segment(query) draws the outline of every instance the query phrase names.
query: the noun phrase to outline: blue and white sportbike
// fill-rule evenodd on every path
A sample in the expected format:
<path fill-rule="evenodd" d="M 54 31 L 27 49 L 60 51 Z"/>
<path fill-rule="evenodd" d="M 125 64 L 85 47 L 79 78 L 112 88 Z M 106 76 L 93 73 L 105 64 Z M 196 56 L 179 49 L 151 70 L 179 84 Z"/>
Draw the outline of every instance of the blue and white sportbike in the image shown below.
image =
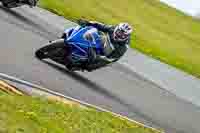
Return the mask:
<path fill-rule="evenodd" d="M 84 27 L 78 26 L 70 28 L 66 29 L 63 35 L 60 39 L 54 41 L 50 41 L 49 44 L 37 50 L 35 54 L 37 58 L 41 59 L 50 59 L 58 63 L 62 64 L 66 66 L 72 66 L 72 71 L 80 70 L 82 70 L 80 71 L 87 70 L 87 68 L 85 68 L 86 64 L 89 63 L 90 59 L 91 49 L 95 50 L 96 55 L 104 56 L 106 52 L 108 55 L 112 50 L 112 49 L 109 45 L 109 41 L 108 36 L 107 36 L 103 33 L 98 31 L 96 28 L 88 26 Z M 71 64 L 65 65 L 70 62 Z"/>

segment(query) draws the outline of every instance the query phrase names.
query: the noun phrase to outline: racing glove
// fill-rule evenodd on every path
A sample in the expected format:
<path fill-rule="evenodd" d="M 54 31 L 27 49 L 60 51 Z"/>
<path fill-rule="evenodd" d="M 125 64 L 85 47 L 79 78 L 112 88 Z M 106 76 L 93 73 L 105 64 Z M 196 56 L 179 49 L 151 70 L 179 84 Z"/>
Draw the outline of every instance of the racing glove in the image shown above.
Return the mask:
<path fill-rule="evenodd" d="M 79 19 L 77 22 L 79 25 L 85 27 L 83 26 L 88 26 L 86 25 L 90 22 L 84 19 Z"/>

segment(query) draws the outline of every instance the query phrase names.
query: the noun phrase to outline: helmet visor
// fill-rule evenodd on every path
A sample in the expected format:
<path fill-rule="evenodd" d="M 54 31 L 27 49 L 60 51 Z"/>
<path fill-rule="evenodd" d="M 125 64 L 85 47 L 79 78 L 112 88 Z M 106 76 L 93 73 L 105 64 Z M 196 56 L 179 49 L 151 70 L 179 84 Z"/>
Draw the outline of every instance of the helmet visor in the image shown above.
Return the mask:
<path fill-rule="evenodd" d="M 127 34 L 122 30 L 119 29 L 115 31 L 115 35 L 116 39 L 124 40 L 128 38 L 129 35 Z"/>

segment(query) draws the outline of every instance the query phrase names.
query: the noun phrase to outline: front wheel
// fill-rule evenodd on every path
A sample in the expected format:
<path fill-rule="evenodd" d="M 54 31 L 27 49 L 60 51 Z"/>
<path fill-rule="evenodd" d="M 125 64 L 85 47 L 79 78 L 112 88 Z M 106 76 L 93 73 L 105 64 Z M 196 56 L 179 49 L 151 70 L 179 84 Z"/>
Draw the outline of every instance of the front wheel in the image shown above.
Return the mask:
<path fill-rule="evenodd" d="M 45 54 L 45 50 L 44 52 L 42 47 L 41 49 L 39 49 L 35 52 L 35 56 L 39 59 L 41 60 L 47 58 L 48 58 L 47 54 Z"/>
<path fill-rule="evenodd" d="M 63 51 L 62 53 L 64 52 L 65 48 L 64 41 L 63 39 L 58 39 L 60 40 L 53 41 L 48 45 L 45 46 L 39 49 L 35 52 L 35 55 L 38 59 L 42 60 L 42 59 L 54 57 L 59 56 L 65 56 L 59 52 Z"/>

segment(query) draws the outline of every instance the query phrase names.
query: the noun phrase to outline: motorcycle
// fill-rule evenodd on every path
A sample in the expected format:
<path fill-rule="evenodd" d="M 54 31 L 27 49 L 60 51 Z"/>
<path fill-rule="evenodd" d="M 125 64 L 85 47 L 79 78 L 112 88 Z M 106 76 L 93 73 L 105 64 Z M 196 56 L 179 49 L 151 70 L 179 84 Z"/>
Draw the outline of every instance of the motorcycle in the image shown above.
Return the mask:
<path fill-rule="evenodd" d="M 7 8 L 14 8 L 24 5 L 30 5 L 28 6 L 33 7 L 37 5 L 38 0 L 0 0 L 3 6 Z"/>
<path fill-rule="evenodd" d="M 82 71 L 86 70 L 89 71 L 86 66 L 90 61 L 90 54 L 92 54 L 92 51 L 95 50 L 96 55 L 104 55 L 104 50 L 102 44 L 102 39 L 100 33 L 95 28 L 91 27 L 85 27 L 78 26 L 67 29 L 66 29 L 64 33 L 60 39 L 53 41 L 49 41 L 51 42 L 47 45 L 39 49 L 35 52 L 36 57 L 40 59 L 41 60 L 46 59 L 50 59 L 60 64 L 65 65 L 65 63 L 67 59 L 66 57 L 70 55 L 72 61 L 70 65 L 73 67 L 69 69 L 72 71 Z M 65 67 L 69 70 L 68 66 Z M 104 65 L 107 66 L 108 64 Z"/>

